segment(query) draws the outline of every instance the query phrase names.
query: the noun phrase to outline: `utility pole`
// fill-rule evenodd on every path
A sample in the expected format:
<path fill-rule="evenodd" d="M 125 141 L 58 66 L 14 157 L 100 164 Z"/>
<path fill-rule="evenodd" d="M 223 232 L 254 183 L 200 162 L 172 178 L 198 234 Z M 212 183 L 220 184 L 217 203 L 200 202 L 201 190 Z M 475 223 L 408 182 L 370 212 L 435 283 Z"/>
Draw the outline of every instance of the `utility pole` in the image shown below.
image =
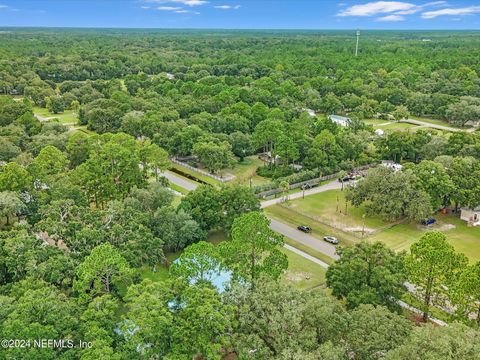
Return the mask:
<path fill-rule="evenodd" d="M 358 54 L 359 41 L 360 35 L 360 30 L 357 30 L 356 33 L 356 46 L 355 55 L 357 58 Z"/>

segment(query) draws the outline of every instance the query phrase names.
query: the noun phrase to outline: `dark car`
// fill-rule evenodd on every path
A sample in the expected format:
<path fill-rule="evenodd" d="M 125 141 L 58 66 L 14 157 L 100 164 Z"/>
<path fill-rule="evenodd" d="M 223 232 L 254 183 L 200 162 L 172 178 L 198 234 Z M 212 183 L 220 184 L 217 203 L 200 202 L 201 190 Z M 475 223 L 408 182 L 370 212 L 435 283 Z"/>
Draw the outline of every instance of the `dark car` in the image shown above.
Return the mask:
<path fill-rule="evenodd" d="M 332 244 L 336 244 L 335 245 L 339 243 L 339 242 L 335 237 L 331 236 L 325 236 L 324 235 L 323 240 Z"/>
<path fill-rule="evenodd" d="M 298 225 L 297 229 L 305 233 L 309 233 L 313 230 L 310 227 L 303 225 L 299 226 Z"/>
<path fill-rule="evenodd" d="M 339 182 L 349 182 L 347 181 L 355 180 L 355 175 L 353 173 L 349 173 L 344 176 L 339 178 Z"/>
<path fill-rule="evenodd" d="M 432 218 L 428 218 L 423 220 L 422 219 L 421 224 L 426 226 L 434 224 L 436 221 L 436 219 Z"/>

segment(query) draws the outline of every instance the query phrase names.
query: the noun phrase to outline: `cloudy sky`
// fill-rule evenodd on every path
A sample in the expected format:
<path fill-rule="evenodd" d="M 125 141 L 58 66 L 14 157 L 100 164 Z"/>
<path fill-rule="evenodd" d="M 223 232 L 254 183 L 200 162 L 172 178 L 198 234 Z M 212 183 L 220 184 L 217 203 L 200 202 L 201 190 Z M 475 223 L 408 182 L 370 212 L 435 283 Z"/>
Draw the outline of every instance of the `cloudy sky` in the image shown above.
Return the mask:
<path fill-rule="evenodd" d="M 279 0 L 46 0 L 0 0 L 0 26 L 45 26 L 68 27 L 124 27 L 147 28 L 214 28 L 297 29 L 480 29 L 480 0 L 416 1 L 383 1 Z"/>

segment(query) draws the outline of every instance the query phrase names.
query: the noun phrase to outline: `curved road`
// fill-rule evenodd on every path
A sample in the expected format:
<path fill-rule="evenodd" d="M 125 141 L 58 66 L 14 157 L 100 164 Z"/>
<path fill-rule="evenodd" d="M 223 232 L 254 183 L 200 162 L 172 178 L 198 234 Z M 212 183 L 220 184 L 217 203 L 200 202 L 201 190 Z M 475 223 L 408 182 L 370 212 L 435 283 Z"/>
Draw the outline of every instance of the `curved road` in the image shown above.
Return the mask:
<path fill-rule="evenodd" d="M 166 172 L 160 172 L 158 175 L 163 176 L 176 185 L 185 189 L 189 191 L 192 191 L 196 189 L 199 185 L 184 178 L 177 175 L 172 172 L 168 171 L 164 171 Z"/>

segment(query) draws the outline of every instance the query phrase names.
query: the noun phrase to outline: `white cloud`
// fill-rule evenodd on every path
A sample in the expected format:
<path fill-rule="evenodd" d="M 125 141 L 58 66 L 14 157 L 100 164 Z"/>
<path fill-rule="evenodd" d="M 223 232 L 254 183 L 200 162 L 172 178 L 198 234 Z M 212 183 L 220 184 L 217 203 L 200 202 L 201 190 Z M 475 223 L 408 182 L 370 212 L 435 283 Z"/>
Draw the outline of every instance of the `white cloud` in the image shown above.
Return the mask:
<path fill-rule="evenodd" d="M 469 6 L 471 7 L 457 8 L 446 8 L 438 10 L 430 11 L 425 12 L 421 14 L 421 17 L 425 19 L 431 19 L 435 18 L 439 16 L 454 16 L 471 15 L 480 13 L 480 6 Z"/>
<path fill-rule="evenodd" d="M 238 5 L 217 5 L 219 6 L 215 6 L 213 7 L 217 9 L 221 9 L 226 10 L 233 9 L 235 10 L 240 8 L 242 6 Z"/>
<path fill-rule="evenodd" d="M 379 14 L 385 14 L 403 12 L 408 12 L 412 13 L 420 10 L 419 6 L 411 3 L 394 1 L 376 1 L 378 2 L 373 2 L 362 4 L 352 6 L 340 12 L 337 16 L 371 16 Z"/>
<path fill-rule="evenodd" d="M 409 2 L 397 1 L 375 1 L 351 6 L 339 12 L 337 15 L 342 17 L 349 16 L 366 16 L 385 15 L 377 20 L 382 19 L 379 21 L 399 21 L 404 20 L 403 15 L 411 15 L 424 10 L 425 8 L 434 7 L 446 6 L 447 2 L 445 1 L 433 1 L 418 5 Z M 387 15 L 399 15 L 395 17 L 390 17 Z"/>
<path fill-rule="evenodd" d="M 375 19 L 378 21 L 387 22 L 395 22 L 404 21 L 405 19 L 405 17 L 400 15 L 388 15 L 386 16 Z"/>
<path fill-rule="evenodd" d="M 180 7 L 164 6 L 160 6 L 155 8 L 158 10 L 163 11 L 175 11 L 182 10 L 182 8 Z"/>
<path fill-rule="evenodd" d="M 145 2 L 156 3 L 173 3 L 182 4 L 186 6 L 198 6 L 203 5 L 208 3 L 208 1 L 204 0 L 144 0 Z"/>
<path fill-rule="evenodd" d="M 183 10 L 178 10 L 174 11 L 175 13 L 182 14 L 189 14 L 200 15 L 200 12 L 193 11 L 182 9 Z"/>
<path fill-rule="evenodd" d="M 1 5 L 0 3 L 0 9 L 5 9 L 9 7 L 6 5 Z"/>

